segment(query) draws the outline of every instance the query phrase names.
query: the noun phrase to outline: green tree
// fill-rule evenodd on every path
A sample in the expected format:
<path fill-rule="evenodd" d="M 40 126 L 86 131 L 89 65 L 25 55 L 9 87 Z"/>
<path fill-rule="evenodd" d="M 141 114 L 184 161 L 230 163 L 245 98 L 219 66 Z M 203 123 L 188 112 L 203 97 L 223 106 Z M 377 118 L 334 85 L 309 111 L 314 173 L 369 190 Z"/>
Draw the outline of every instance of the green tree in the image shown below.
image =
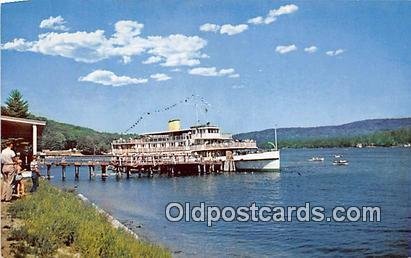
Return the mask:
<path fill-rule="evenodd" d="M 41 144 L 42 149 L 57 150 L 61 150 L 65 148 L 66 137 L 60 132 L 52 131 L 51 131 L 46 128 L 43 133 Z"/>
<path fill-rule="evenodd" d="M 77 141 L 77 149 L 82 151 L 82 153 L 87 155 L 94 154 L 94 153 L 96 150 L 96 144 L 93 137 L 91 136 L 81 136 Z"/>
<path fill-rule="evenodd" d="M 2 108 L 2 114 L 21 118 L 26 118 L 30 115 L 28 101 L 24 100 L 22 95 L 17 89 L 11 91 L 9 96 L 5 103 L 6 107 Z"/>

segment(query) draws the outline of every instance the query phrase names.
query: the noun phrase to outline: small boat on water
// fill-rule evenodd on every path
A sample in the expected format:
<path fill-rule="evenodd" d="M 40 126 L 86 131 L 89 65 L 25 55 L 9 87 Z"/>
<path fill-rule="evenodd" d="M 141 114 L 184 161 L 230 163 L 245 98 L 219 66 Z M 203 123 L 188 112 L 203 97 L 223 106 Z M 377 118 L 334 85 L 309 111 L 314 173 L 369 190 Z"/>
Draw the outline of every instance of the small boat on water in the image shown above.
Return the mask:
<path fill-rule="evenodd" d="M 338 159 L 336 158 L 342 158 L 343 155 L 338 154 L 333 156 L 335 157 L 334 158 Z"/>
<path fill-rule="evenodd" d="M 347 160 L 339 159 L 337 160 L 335 160 L 333 161 L 333 165 L 343 166 L 344 165 L 348 165 L 349 162 Z"/>
<path fill-rule="evenodd" d="M 323 162 L 325 160 L 324 157 L 313 157 L 309 159 L 309 161 L 314 162 Z"/>

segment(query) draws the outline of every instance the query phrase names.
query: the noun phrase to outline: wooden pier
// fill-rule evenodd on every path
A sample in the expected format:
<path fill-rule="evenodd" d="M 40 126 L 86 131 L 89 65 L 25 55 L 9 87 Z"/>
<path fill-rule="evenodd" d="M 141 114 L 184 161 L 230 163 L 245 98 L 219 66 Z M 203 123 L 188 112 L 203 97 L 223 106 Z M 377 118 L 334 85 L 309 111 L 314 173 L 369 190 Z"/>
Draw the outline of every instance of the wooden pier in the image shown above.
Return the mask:
<path fill-rule="evenodd" d="M 67 167 L 74 167 L 74 179 L 79 181 L 81 171 L 87 172 L 89 180 L 98 175 L 104 180 L 110 175 L 114 174 L 118 177 L 122 177 L 124 175 L 129 178 L 133 175 L 152 177 L 155 175 L 166 175 L 172 177 L 177 176 L 200 175 L 214 173 L 220 173 L 226 171 L 235 171 L 234 161 L 207 160 L 164 160 L 162 161 L 154 159 L 148 160 L 137 160 L 137 159 L 121 157 L 109 162 L 80 161 L 70 162 L 65 161 L 57 162 L 48 162 L 44 163 L 46 170 L 46 175 L 47 179 L 51 179 L 51 169 L 53 165 L 61 168 L 61 178 L 64 182 L 66 178 L 66 173 Z M 99 174 L 95 173 L 100 170 Z M 108 172 L 110 169 L 111 173 Z"/>

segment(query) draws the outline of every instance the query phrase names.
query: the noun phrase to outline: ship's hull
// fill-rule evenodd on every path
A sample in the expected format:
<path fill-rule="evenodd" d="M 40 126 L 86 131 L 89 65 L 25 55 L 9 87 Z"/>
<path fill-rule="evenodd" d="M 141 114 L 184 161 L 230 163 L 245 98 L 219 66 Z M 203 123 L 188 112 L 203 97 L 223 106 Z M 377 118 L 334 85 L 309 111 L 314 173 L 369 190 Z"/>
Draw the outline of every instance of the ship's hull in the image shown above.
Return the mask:
<path fill-rule="evenodd" d="M 270 151 L 259 153 L 254 153 L 242 155 L 234 156 L 235 166 L 237 171 L 276 171 L 280 171 L 280 153 L 277 149 L 272 151 Z"/>

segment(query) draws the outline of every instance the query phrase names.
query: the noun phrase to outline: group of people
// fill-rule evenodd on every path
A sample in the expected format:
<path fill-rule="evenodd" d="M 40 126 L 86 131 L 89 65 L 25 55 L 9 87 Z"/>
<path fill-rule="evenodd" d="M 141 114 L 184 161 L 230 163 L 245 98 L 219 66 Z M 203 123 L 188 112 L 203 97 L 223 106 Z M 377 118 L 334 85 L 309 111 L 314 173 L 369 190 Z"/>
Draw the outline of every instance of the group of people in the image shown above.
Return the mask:
<path fill-rule="evenodd" d="M 1 172 L 2 176 L 1 189 L 1 201 L 10 201 L 14 194 L 18 197 L 25 196 L 25 187 L 23 173 L 25 171 L 22 166 L 22 161 L 19 157 L 13 150 L 13 142 L 6 143 L 6 148 L 2 150 L 1 155 L 1 166 L 2 164 Z M 32 160 L 30 166 L 32 185 L 30 192 L 35 192 L 39 185 L 40 170 L 36 155 L 33 155 Z"/>

